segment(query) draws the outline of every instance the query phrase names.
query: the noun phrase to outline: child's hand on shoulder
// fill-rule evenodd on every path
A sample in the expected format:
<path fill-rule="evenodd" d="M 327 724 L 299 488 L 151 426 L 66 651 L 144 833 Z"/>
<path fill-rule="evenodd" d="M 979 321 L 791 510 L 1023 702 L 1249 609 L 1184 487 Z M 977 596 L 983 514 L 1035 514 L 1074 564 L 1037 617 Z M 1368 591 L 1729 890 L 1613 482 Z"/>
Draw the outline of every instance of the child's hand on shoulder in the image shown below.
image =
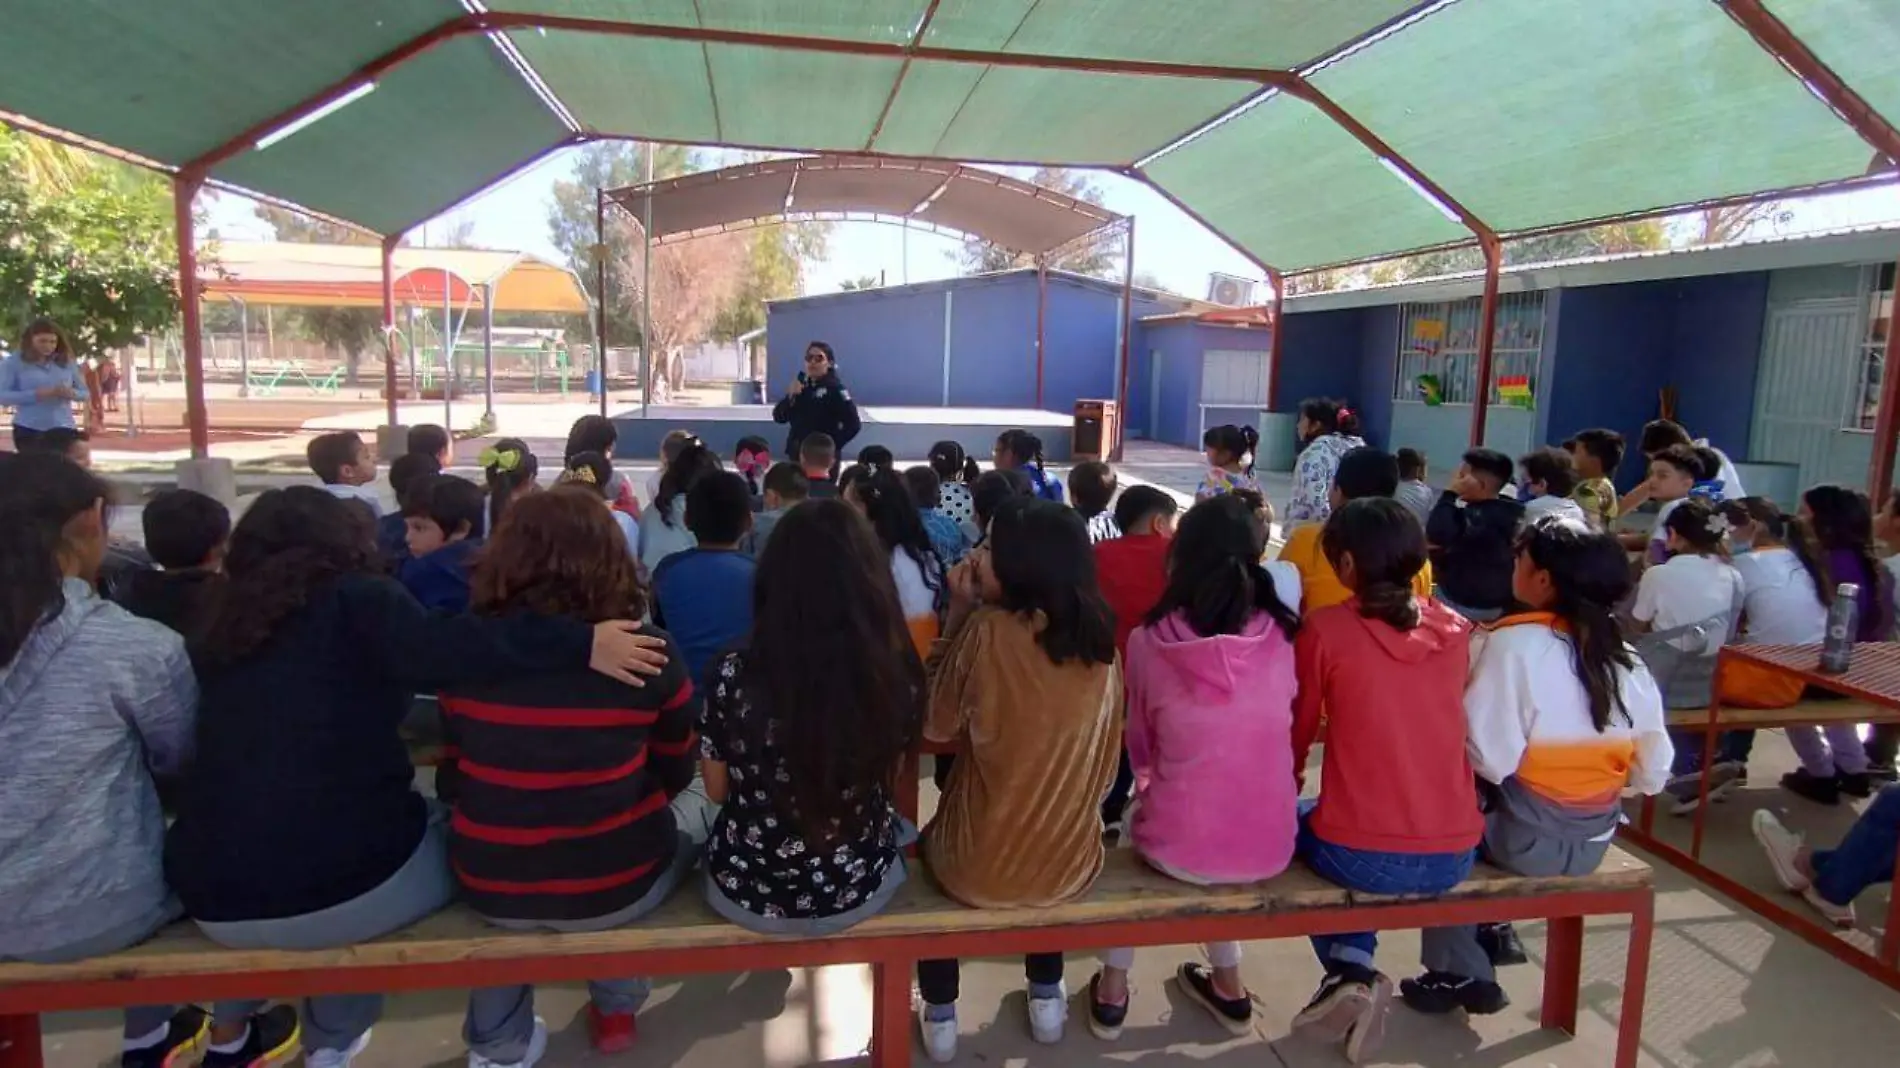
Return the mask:
<path fill-rule="evenodd" d="M 974 560 L 967 559 L 950 570 L 947 577 L 949 597 L 949 605 L 945 630 L 946 634 L 955 633 L 981 603 L 981 583 L 976 571 Z"/>

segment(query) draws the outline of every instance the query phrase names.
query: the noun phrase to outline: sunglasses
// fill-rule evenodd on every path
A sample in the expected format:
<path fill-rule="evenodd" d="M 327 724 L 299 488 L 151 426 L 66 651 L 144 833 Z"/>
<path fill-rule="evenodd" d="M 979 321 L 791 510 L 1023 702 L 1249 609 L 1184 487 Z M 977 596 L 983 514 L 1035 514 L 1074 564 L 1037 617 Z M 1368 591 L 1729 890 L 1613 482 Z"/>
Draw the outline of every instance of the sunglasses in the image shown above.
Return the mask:
<path fill-rule="evenodd" d="M 809 363 L 814 362 L 824 362 L 826 358 L 823 353 L 813 352 L 806 354 L 805 361 Z"/>

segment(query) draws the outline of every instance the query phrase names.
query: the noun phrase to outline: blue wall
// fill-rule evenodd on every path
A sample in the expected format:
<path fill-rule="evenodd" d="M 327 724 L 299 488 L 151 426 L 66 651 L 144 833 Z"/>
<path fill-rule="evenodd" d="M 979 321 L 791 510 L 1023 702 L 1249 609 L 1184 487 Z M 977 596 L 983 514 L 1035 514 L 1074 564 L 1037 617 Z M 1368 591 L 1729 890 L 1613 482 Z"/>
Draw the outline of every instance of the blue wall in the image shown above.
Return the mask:
<path fill-rule="evenodd" d="M 1675 284 L 1671 345 L 1670 382 L 1678 387 L 1678 418 L 1696 435 L 1708 438 L 1737 460 L 1749 456 L 1755 390 L 1760 368 L 1769 278 L 1765 272 L 1685 279 Z"/>
<path fill-rule="evenodd" d="M 827 340 L 837 353 L 843 377 L 861 405 L 941 407 L 944 403 L 944 320 L 947 295 L 950 320 L 950 407 L 1037 408 L 1035 340 L 1038 295 L 1034 271 L 1015 272 L 777 301 L 768 305 L 767 361 L 768 395 L 776 396 L 801 368 L 803 352 L 811 339 Z M 1047 282 L 1043 409 L 1068 412 L 1078 398 L 1113 398 L 1117 384 L 1119 286 L 1052 274 Z M 1138 323 L 1131 347 L 1130 399 L 1139 407 L 1147 379 L 1146 356 L 1136 360 L 1141 335 Z M 1136 291 L 1135 317 L 1177 310 L 1183 302 Z"/>
<path fill-rule="evenodd" d="M 1130 424 L 1141 428 L 1149 439 L 1199 448 L 1200 434 L 1203 357 L 1208 350 L 1258 351 L 1264 355 L 1271 349 L 1271 332 L 1262 328 L 1200 323 L 1189 319 L 1141 324 L 1136 343 L 1143 355 L 1129 384 L 1138 420 Z M 1262 419 L 1257 408 L 1209 408 L 1206 418 L 1209 426 L 1227 423 L 1258 426 Z M 1152 391 L 1151 360 L 1157 353 L 1162 360 L 1156 424 L 1147 423 L 1148 402 L 1143 396 Z"/>

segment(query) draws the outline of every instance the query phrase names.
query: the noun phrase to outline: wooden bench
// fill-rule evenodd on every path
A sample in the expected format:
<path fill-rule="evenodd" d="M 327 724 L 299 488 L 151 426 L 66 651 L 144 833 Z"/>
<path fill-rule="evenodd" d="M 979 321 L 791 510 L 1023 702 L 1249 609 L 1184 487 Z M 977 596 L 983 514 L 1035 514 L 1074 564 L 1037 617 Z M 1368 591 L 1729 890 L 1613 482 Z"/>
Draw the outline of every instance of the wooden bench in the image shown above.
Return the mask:
<path fill-rule="evenodd" d="M 1667 711 L 1667 723 L 1670 728 L 1694 731 L 1717 729 L 1767 729 L 1803 725 L 1823 726 L 1842 723 L 1900 722 L 1900 711 L 1851 700 L 1827 701 L 1800 701 L 1792 706 L 1776 709 L 1752 709 L 1723 704 L 1717 710 L 1712 725 L 1709 708 L 1674 709 Z"/>
<path fill-rule="evenodd" d="M 956 905 L 935 888 L 920 868 L 886 912 L 840 935 L 804 941 L 754 936 L 714 916 L 691 884 L 654 915 L 629 927 L 591 934 L 517 933 L 490 927 L 464 908 L 454 907 L 389 937 L 353 947 L 308 952 L 246 951 L 218 948 L 182 922 L 128 951 L 64 965 L 0 964 L 0 1068 L 41 1068 L 37 1014 L 128 1005 L 578 981 L 600 975 L 676 975 L 862 963 L 873 966 L 874 1009 L 871 1065 L 886 1068 L 911 1064 L 911 979 L 917 959 L 1270 939 L 1325 933 L 1540 919 L 1549 921 L 1541 1022 L 1574 1035 L 1578 1006 L 1584 916 L 1623 914 L 1632 917 L 1615 1068 L 1635 1068 L 1653 920 L 1651 870 L 1633 856 L 1612 848 L 1598 872 L 1585 877 L 1525 878 L 1480 865 L 1469 880 L 1437 899 L 1400 899 L 1347 892 L 1301 867 L 1253 886 L 1199 888 L 1148 870 L 1129 850 L 1113 850 L 1095 890 L 1083 900 L 1044 910 L 979 910 Z"/>

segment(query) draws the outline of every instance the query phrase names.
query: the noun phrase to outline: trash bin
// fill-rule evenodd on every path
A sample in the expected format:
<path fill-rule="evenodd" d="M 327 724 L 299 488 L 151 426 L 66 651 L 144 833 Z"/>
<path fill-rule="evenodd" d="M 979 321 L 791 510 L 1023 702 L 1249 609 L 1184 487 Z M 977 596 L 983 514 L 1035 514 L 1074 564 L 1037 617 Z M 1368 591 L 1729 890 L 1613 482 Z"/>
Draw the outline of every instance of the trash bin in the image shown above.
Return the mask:
<path fill-rule="evenodd" d="M 585 376 L 585 390 L 591 396 L 598 396 L 601 392 L 601 377 L 599 371 L 588 371 Z"/>
<path fill-rule="evenodd" d="M 1071 458 L 1076 463 L 1107 458 L 1113 454 L 1119 437 L 1118 405 L 1114 400 L 1080 399 L 1075 402 L 1073 413 Z"/>

